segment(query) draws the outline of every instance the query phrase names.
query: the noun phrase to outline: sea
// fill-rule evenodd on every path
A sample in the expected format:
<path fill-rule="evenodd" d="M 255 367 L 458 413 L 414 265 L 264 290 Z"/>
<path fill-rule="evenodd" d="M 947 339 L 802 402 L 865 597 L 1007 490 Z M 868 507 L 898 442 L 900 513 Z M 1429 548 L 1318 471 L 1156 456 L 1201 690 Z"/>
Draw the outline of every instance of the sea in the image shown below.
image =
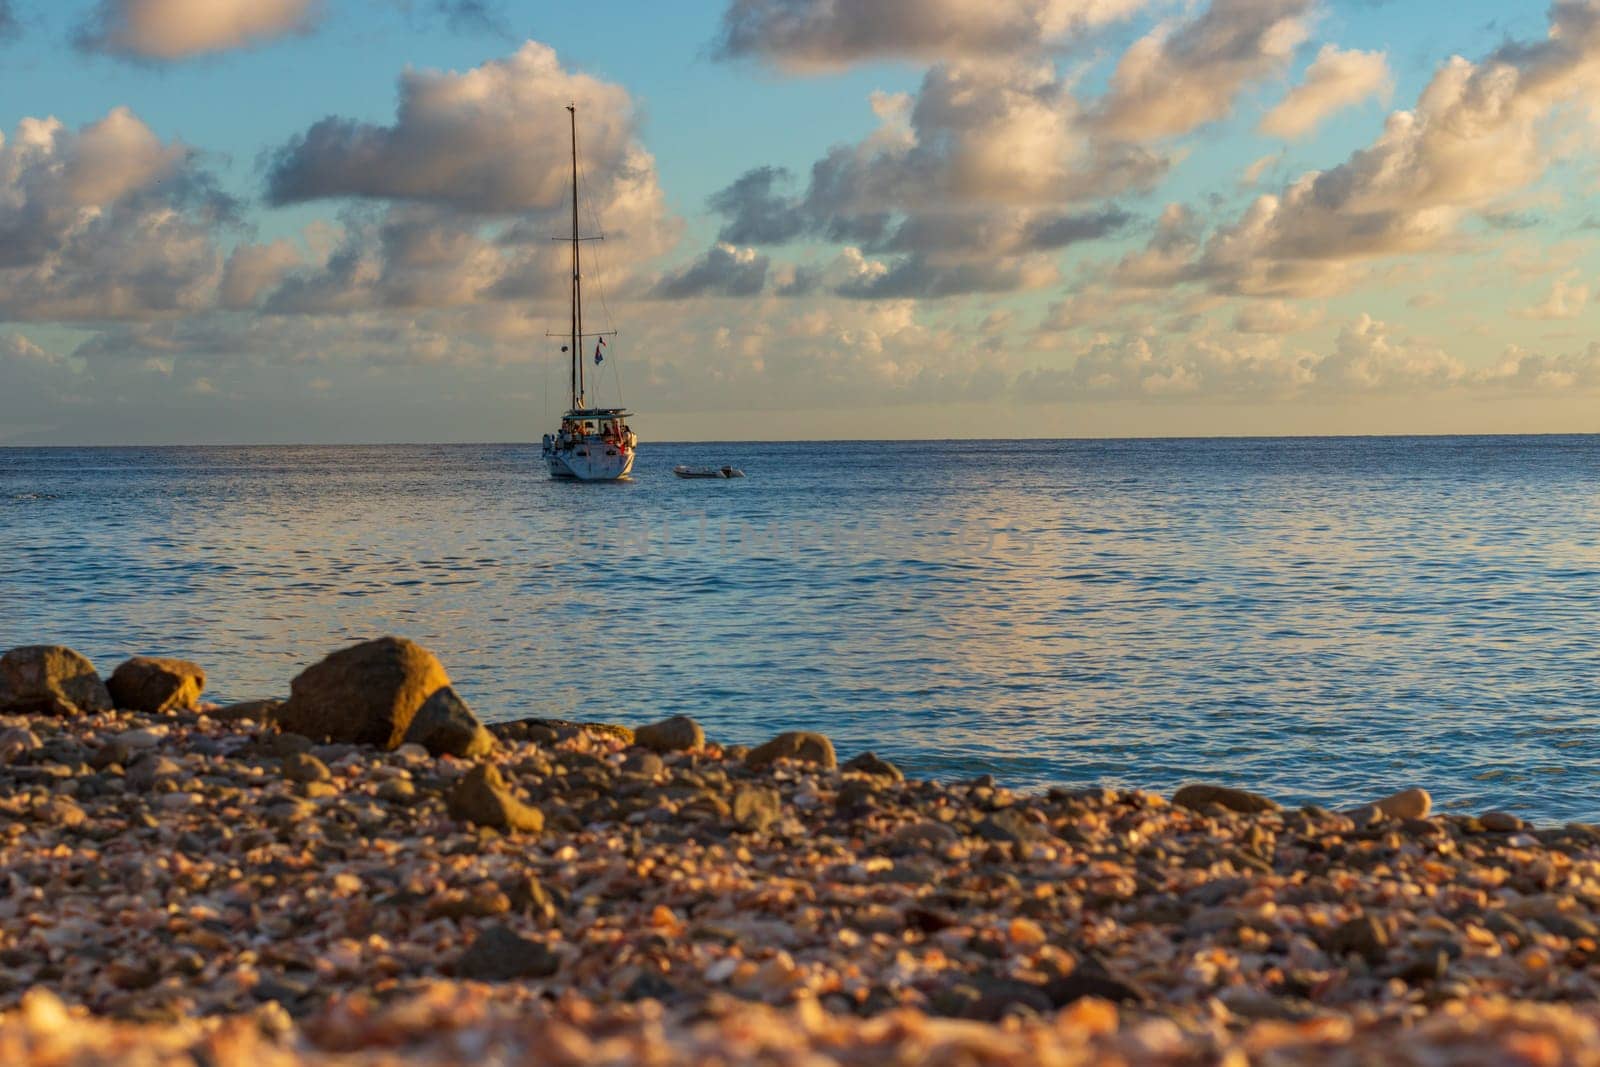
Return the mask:
<path fill-rule="evenodd" d="M 988 774 L 1014 788 L 1103 785 L 1168 791 L 1193 780 L 1242 786 L 1290 802 L 1346 807 L 1420 784 L 1448 811 L 1508 810 L 1546 824 L 1600 817 L 1600 436 L 1074 441 L 644 444 L 631 482 L 588 486 L 549 480 L 534 445 L 0 449 L 0 646 L 62 642 L 87 654 L 106 672 L 129 654 L 180 654 L 206 667 L 213 701 L 285 696 L 295 673 L 341 646 L 391 632 L 436 651 L 462 694 L 486 721 L 540 716 L 637 724 L 686 713 L 723 743 L 758 743 L 786 729 L 825 731 L 845 757 L 870 749 L 914 775 L 957 781 Z M 734 464 L 745 479 L 689 481 L 672 476 L 675 464 Z"/>

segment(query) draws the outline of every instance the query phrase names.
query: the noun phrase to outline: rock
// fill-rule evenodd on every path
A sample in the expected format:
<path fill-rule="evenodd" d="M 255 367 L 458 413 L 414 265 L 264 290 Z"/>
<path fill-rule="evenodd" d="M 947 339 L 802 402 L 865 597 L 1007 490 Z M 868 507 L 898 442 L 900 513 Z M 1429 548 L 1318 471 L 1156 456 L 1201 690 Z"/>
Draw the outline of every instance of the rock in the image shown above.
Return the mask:
<path fill-rule="evenodd" d="M 835 768 L 837 764 L 834 748 L 830 740 L 822 734 L 808 731 L 792 731 L 784 733 L 751 751 L 745 759 L 746 766 L 751 769 L 763 769 L 782 759 L 816 763 L 827 769 Z"/>
<path fill-rule="evenodd" d="M 1532 921 L 1554 935 L 1571 939 L 1585 938 L 1600 941 L 1600 925 L 1581 916 L 1552 910 L 1546 910 L 1531 916 Z"/>
<path fill-rule="evenodd" d="M 652 779 L 664 772 L 666 765 L 661 756 L 652 751 L 630 752 L 622 763 L 622 771 Z"/>
<path fill-rule="evenodd" d="M 455 968 L 457 977 L 473 981 L 498 982 L 550 977 L 559 970 L 559 958 L 544 944 L 521 936 L 505 924 L 497 924 L 482 932 L 457 961 Z"/>
<path fill-rule="evenodd" d="M 513 909 L 541 920 L 548 921 L 556 917 L 559 905 L 556 899 L 536 876 L 530 873 L 522 873 L 501 884 Z"/>
<path fill-rule="evenodd" d="M 490 764 L 479 764 L 458 783 L 448 796 L 448 809 L 453 817 L 478 825 L 490 827 L 505 833 L 516 832 L 540 833 L 545 823 L 543 812 L 520 801 L 511 792 L 497 768 Z"/>
<path fill-rule="evenodd" d="M 74 829 L 83 825 L 89 820 L 84 810 L 67 797 L 55 796 L 46 800 L 34 809 L 34 816 L 40 821 L 49 825 L 66 829 Z"/>
<path fill-rule="evenodd" d="M 1389 818 L 1404 819 L 1426 819 L 1431 811 L 1431 796 L 1427 791 L 1419 788 L 1414 788 L 1399 792 L 1372 804 Z"/>
<path fill-rule="evenodd" d="M 403 743 L 424 741 L 409 734 L 423 707 L 452 685 L 442 665 L 432 653 L 405 638 L 385 637 L 340 650 L 302 672 L 291 683 L 291 698 L 276 712 L 279 728 L 320 740 L 371 745 L 393 750 Z M 426 732 L 429 751 L 437 754 L 449 747 L 454 755 L 484 743 L 469 709 L 452 692 L 431 705 L 418 729 Z"/>
<path fill-rule="evenodd" d="M 71 649 L 63 646 L 25 646 L 12 649 L 0 657 L 0 713 L 35 713 L 66 714 L 102 712 L 112 710 L 113 704 L 109 693 L 89 660 Z"/>
<path fill-rule="evenodd" d="M 904 780 L 904 774 L 894 764 L 879 758 L 873 751 L 860 754 L 843 764 L 840 769 L 844 772 L 867 775 L 872 777 L 889 779 L 898 782 Z"/>
<path fill-rule="evenodd" d="M 1525 824 L 1519 817 L 1502 811 L 1493 811 L 1478 817 L 1485 831 L 1496 833 L 1514 833 L 1524 828 Z"/>
<path fill-rule="evenodd" d="M 704 747 L 705 737 L 702 727 L 689 717 L 679 715 L 636 729 L 634 735 L 634 744 L 659 753 L 694 750 Z"/>
<path fill-rule="evenodd" d="M 375 796 L 381 801 L 392 804 L 407 805 L 412 803 L 416 800 L 417 790 L 411 781 L 403 779 L 392 779 L 383 782 L 376 791 Z"/>
<path fill-rule="evenodd" d="M 979 993 L 979 999 L 965 1008 L 960 1014 L 965 1017 L 991 1022 L 998 1022 L 1006 1016 L 1019 1011 L 1043 1015 L 1052 1011 L 1052 1003 L 1046 990 L 1033 982 L 995 975 L 978 975 L 971 982 Z"/>
<path fill-rule="evenodd" d="M 208 717 L 217 721 L 230 723 L 248 720 L 264 725 L 276 722 L 276 715 L 283 702 L 276 700 L 254 700 L 231 704 L 206 712 Z"/>
<path fill-rule="evenodd" d="M 1231 811 L 1249 814 L 1255 814 L 1280 810 L 1280 805 L 1269 798 L 1242 790 L 1222 786 L 1205 784 L 1193 784 L 1179 789 L 1172 799 L 1173 804 L 1200 812 L 1209 805 L 1216 805 Z"/>
<path fill-rule="evenodd" d="M 0 763 L 16 763 L 42 748 L 40 738 L 26 727 L 11 727 L 0 732 Z"/>
<path fill-rule="evenodd" d="M 1139 988 L 1105 974 L 1079 970 L 1065 976 L 1053 979 L 1044 986 L 1054 1008 L 1064 1007 L 1078 1000 L 1089 997 L 1096 998 L 1114 1003 L 1137 1004 L 1146 1003 L 1150 997 Z"/>
<path fill-rule="evenodd" d="M 498 722 L 489 724 L 488 728 L 495 737 L 506 742 L 530 742 L 546 745 L 555 743 L 560 737 L 560 727 L 565 721 L 533 717 L 507 722 Z"/>
<path fill-rule="evenodd" d="M 948 825 L 930 820 L 903 826 L 893 834 L 889 842 L 890 853 L 927 852 L 939 852 L 960 841 L 960 835 Z"/>
<path fill-rule="evenodd" d="M 1336 955 L 1357 954 L 1372 964 L 1380 962 L 1386 954 L 1390 944 L 1390 939 L 1387 930 L 1378 918 L 1368 914 L 1364 914 L 1342 924 L 1333 931 L 1328 943 L 1328 951 Z"/>
<path fill-rule="evenodd" d="M 1445 950 L 1424 950 L 1402 963 L 1395 971 L 1396 977 L 1412 985 L 1438 981 L 1444 978 L 1448 972 L 1449 964 L 1449 955 Z"/>
<path fill-rule="evenodd" d="M 635 1002 L 648 999 L 663 1002 L 673 999 L 677 994 L 677 989 L 660 971 L 652 968 L 642 971 L 623 991 L 623 999 L 630 1002 Z"/>
<path fill-rule="evenodd" d="M 867 811 L 878 805 L 879 784 L 875 781 L 857 778 L 845 782 L 836 793 L 836 806 L 840 811 L 850 813 Z"/>
<path fill-rule="evenodd" d="M 331 781 L 332 775 L 326 764 L 309 753 L 297 753 L 285 758 L 283 768 L 285 777 L 291 781 L 306 783 Z"/>
<path fill-rule="evenodd" d="M 978 822 L 974 828 L 975 835 L 991 842 L 1024 843 L 1048 840 L 1051 836 L 1046 828 L 1029 820 L 1021 811 L 1011 808 L 1002 810 Z"/>
<path fill-rule="evenodd" d="M 510 722 L 493 723 L 488 728 L 491 734 L 504 741 L 529 741 L 540 744 L 551 744 L 566 737 L 581 733 L 590 733 L 617 739 L 628 745 L 634 744 L 634 731 L 625 726 L 597 723 L 578 723 L 570 720 L 535 717 L 530 717 Z"/>
<path fill-rule="evenodd" d="M 278 732 L 267 735 L 261 742 L 262 747 L 267 754 L 282 759 L 286 759 L 294 755 L 308 753 L 315 747 L 311 739 L 301 734 L 289 732 Z"/>
<path fill-rule="evenodd" d="M 494 737 L 477 719 L 470 709 L 449 686 L 437 691 L 422 704 L 406 732 L 403 743 L 421 744 L 431 754 L 437 756 L 448 755 L 463 758 L 478 758 L 492 752 L 496 743 Z"/>
<path fill-rule="evenodd" d="M 779 818 L 782 808 L 781 797 L 775 789 L 761 787 L 745 786 L 735 790 L 731 807 L 733 820 L 744 830 L 756 832 L 764 830 Z"/>
<path fill-rule="evenodd" d="M 119 665 L 107 683 L 109 693 L 117 708 L 155 714 L 194 710 L 206 683 L 206 675 L 202 668 L 187 660 L 151 657 L 134 657 Z"/>
<path fill-rule="evenodd" d="M 149 753 L 140 757 L 127 768 L 124 780 L 129 788 L 143 792 L 153 789 L 159 780 L 176 778 L 182 775 L 183 767 L 175 761 L 165 756 L 154 753 Z"/>

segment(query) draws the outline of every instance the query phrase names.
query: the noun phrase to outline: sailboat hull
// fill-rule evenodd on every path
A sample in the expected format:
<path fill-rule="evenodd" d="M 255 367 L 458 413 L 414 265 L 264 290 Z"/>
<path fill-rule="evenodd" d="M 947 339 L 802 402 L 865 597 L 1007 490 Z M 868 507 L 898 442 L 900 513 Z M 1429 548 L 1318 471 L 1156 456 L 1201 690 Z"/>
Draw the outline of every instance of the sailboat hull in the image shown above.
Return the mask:
<path fill-rule="evenodd" d="M 546 450 L 545 456 L 551 476 L 555 478 L 588 482 L 614 481 L 627 477 L 633 468 L 635 457 L 634 450 L 621 451 L 604 443 L 581 444 L 574 448 Z"/>

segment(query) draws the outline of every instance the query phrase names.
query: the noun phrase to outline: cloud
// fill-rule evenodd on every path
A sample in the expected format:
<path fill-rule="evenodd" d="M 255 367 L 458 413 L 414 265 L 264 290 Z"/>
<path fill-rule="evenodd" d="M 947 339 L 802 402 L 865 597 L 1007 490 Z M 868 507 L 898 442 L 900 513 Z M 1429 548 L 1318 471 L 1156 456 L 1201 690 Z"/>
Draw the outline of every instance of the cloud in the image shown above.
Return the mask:
<path fill-rule="evenodd" d="M 1275 342 L 1126 334 L 1117 337 L 1093 336 L 1065 368 L 1038 368 L 1018 374 L 1013 387 L 1016 398 L 1026 403 L 1056 403 L 1095 398 L 1164 398 L 1196 396 L 1265 398 L 1293 395 L 1314 385 L 1318 358 L 1307 352 L 1286 352 Z"/>
<path fill-rule="evenodd" d="M 1264 174 L 1283 157 L 1279 154 L 1275 153 L 1257 158 L 1241 173 L 1239 181 L 1240 186 L 1253 186 L 1259 183 Z"/>
<path fill-rule="evenodd" d="M 0 333 L 0 421 L 0 440 L 14 436 L 21 423 L 29 423 L 43 408 L 69 402 L 79 385 L 80 373 L 65 358 L 47 351 L 26 337 L 16 333 Z"/>
<path fill-rule="evenodd" d="M 1396 337 L 1389 325 L 1364 314 L 1341 330 L 1332 353 L 1318 366 L 1318 379 L 1337 387 L 1357 392 L 1406 391 L 1450 385 L 1461 381 L 1467 375 L 1463 365 L 1437 346 Z"/>
<path fill-rule="evenodd" d="M 639 144 L 632 101 L 624 88 L 562 68 L 552 48 L 530 41 L 511 56 L 462 73 L 408 72 L 401 78 L 398 114 L 389 127 L 326 118 L 270 155 L 268 191 L 272 203 L 284 204 L 328 198 L 353 200 L 337 242 L 320 261 L 289 271 L 262 306 L 276 314 L 347 314 L 366 308 L 443 308 L 508 301 L 553 300 L 565 292 L 566 249 L 550 240 L 570 226 L 569 100 L 578 104 L 584 233 L 606 237 L 603 245 L 585 245 L 585 277 L 615 291 L 626 279 L 611 263 L 637 264 L 668 250 L 677 240 L 681 223 L 667 212 L 653 157 Z"/>
<path fill-rule="evenodd" d="M 740 248 L 727 244 L 718 244 L 697 260 L 678 271 L 664 276 L 653 288 L 652 295 L 665 299 L 675 300 L 708 295 L 746 297 L 760 294 L 765 287 L 770 259 L 749 248 Z"/>
<path fill-rule="evenodd" d="M 320 0 L 100 0 L 96 9 L 79 29 L 76 40 L 81 49 L 141 60 L 172 61 L 249 46 L 309 29 L 319 16 Z"/>
<path fill-rule="evenodd" d="M 1302 309 L 1282 301 L 1262 301 L 1243 304 L 1236 313 L 1233 324 L 1235 330 L 1244 334 L 1288 334 L 1300 332 L 1318 324 L 1322 319 L 1322 312 L 1312 309 Z"/>
<path fill-rule="evenodd" d="M 1382 52 L 1341 51 L 1333 45 L 1323 47 L 1307 71 L 1303 82 L 1291 90 L 1283 100 L 1264 116 L 1259 127 L 1264 134 L 1292 140 L 1306 136 L 1332 114 L 1370 98 L 1386 95 L 1392 87 L 1392 79 L 1385 56 Z"/>
<path fill-rule="evenodd" d="M 265 245 L 241 245 L 229 256 L 224 270 L 219 297 L 222 307 L 239 311 L 254 308 L 265 294 L 279 283 L 287 272 L 302 265 L 302 256 L 289 241 L 279 240 Z"/>
<path fill-rule="evenodd" d="M 553 48 L 530 40 L 511 56 L 464 72 L 408 71 L 400 78 L 398 111 L 394 124 L 382 126 L 336 117 L 325 118 L 271 154 L 268 181 L 268 200 L 277 205 L 331 198 L 392 200 L 434 205 L 464 214 L 487 216 L 560 211 L 570 194 L 568 102 L 578 107 L 580 153 L 588 180 L 584 191 L 611 231 L 652 224 L 663 212 L 654 161 L 638 142 L 633 104 L 625 88 L 563 69 Z"/>
<path fill-rule="evenodd" d="M 1478 384 L 1495 387 L 1508 392 L 1579 392 L 1600 391 L 1600 343 L 1591 343 L 1583 352 L 1549 357 L 1527 351 L 1517 346 L 1510 346 L 1497 364 L 1477 374 L 1474 379 Z"/>
<path fill-rule="evenodd" d="M 0 138 L 0 320 L 87 320 L 149 317 L 190 311 L 207 303 L 219 275 L 220 259 L 213 242 L 214 227 L 232 222 L 238 205 L 220 192 L 186 145 L 162 142 L 130 109 L 116 108 L 102 119 L 73 132 L 54 119 L 23 119 L 9 142 Z"/>
<path fill-rule="evenodd" d="M 953 259 L 916 253 L 888 263 L 865 259 L 856 249 L 846 249 L 844 256 L 852 275 L 835 286 L 838 295 L 853 299 L 933 299 L 978 293 L 1002 293 L 1043 287 L 1057 281 L 1058 274 L 1053 264 L 1040 257 L 993 257 L 978 259 Z"/>
<path fill-rule="evenodd" d="M 1278 194 L 1262 195 L 1238 219 L 1201 241 L 1197 232 L 1185 233 L 1187 257 L 1170 253 L 1163 259 L 1164 272 L 1146 270 L 1137 284 L 1205 283 L 1220 292 L 1285 297 L 1329 295 L 1348 289 L 1361 278 L 1364 264 L 1380 257 L 1427 252 L 1455 246 L 1463 219 L 1502 208 L 1507 199 L 1540 179 L 1573 141 L 1547 142 L 1544 133 L 1563 106 L 1590 100 L 1600 89 L 1600 0 L 1561 0 L 1551 7 L 1551 29 L 1546 41 L 1507 43 L 1478 64 L 1457 56 L 1443 65 L 1422 92 L 1414 110 L 1392 113 L 1380 138 L 1329 171 L 1306 173 Z"/>
<path fill-rule="evenodd" d="M 1591 289 L 1589 285 L 1580 283 L 1571 276 L 1554 281 L 1550 294 L 1541 303 L 1526 307 L 1513 309 L 1512 314 L 1520 318 L 1538 320 L 1570 320 L 1578 318 L 1588 307 L 1591 299 Z"/>
<path fill-rule="evenodd" d="M 1065 367 L 1037 368 L 1018 375 L 1016 389 L 1019 398 L 1032 402 L 1059 402 L 1092 397 L 1156 398 L 1177 396 L 1222 399 L 1346 398 L 1374 394 L 1413 395 L 1481 386 L 1489 381 L 1432 343 L 1398 335 L 1392 326 L 1363 314 L 1342 327 L 1330 351 L 1319 352 L 1286 344 L 1282 337 L 1205 331 L 1191 337 L 1155 330 L 1091 335 L 1072 353 L 1073 361 Z M 1502 377 L 1514 377 L 1518 371 L 1501 371 Z"/>
<path fill-rule="evenodd" d="M 504 9 L 504 4 L 488 0 L 433 0 L 432 9 L 444 17 L 451 28 L 459 32 L 476 32 L 504 36 L 511 35 L 509 19 Z"/>
<path fill-rule="evenodd" d="M 1128 49 L 1112 73 L 1109 90 L 1097 109 L 1097 122 L 1108 135 L 1130 141 L 1149 141 L 1178 136 L 1226 116 L 1242 88 L 1285 67 L 1309 32 L 1309 18 L 1317 0 L 1213 0 L 1203 13 L 1181 24 L 1161 26 Z"/>
<path fill-rule="evenodd" d="M 1070 37 L 1128 17 L 1146 5 L 1147 0 L 730 0 L 713 50 L 721 58 L 759 57 L 796 72 L 831 70 L 872 59 L 889 57 L 928 61 L 998 57 L 1012 58 L 1057 44 Z"/>
<path fill-rule="evenodd" d="M 1069 87 L 1049 63 L 1004 65 L 940 64 L 927 72 L 917 94 L 876 94 L 872 101 L 880 127 L 858 143 L 836 147 L 813 165 L 804 192 L 790 192 L 791 175 L 780 167 L 755 168 L 712 196 L 708 204 L 725 219 L 718 240 L 729 244 L 772 245 L 807 238 L 856 247 L 866 254 L 902 256 L 878 278 L 850 281 L 850 295 L 994 291 L 1007 278 L 1018 284 L 1040 277 L 1037 266 L 1016 257 L 1110 236 L 1129 224 L 1132 217 L 1103 198 L 1150 188 L 1166 171 L 1169 161 L 1158 153 L 1097 138 Z M 1097 202 L 1094 206 L 1074 211 L 1070 205 Z"/>

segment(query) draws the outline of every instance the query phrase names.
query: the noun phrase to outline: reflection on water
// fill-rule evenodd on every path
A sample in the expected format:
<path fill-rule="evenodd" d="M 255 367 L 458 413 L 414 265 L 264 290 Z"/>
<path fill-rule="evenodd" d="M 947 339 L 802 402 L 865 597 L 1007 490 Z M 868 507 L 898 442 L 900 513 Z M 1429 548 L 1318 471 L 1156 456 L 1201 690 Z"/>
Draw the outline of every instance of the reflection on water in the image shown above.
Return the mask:
<path fill-rule="evenodd" d="M 1600 818 L 1597 770 L 1600 438 L 647 446 L 632 483 L 594 487 L 549 482 L 532 447 L 0 450 L 0 646 L 47 639 L 73 644 L 107 667 L 130 652 L 180 652 L 205 664 L 221 699 L 282 694 L 296 670 L 343 643 L 388 631 L 410 635 L 439 652 L 464 694 L 489 719 L 553 713 L 637 722 L 679 712 L 696 716 L 721 740 L 756 742 L 785 727 L 825 729 L 848 753 L 868 746 L 920 773 L 951 778 L 990 770 L 1013 784 L 1105 782 L 1163 788 L 1202 777 L 1262 788 L 1284 798 L 1344 804 L 1399 785 L 1426 784 L 1450 807 L 1507 807 L 1541 819 Z M 723 462 L 746 469 L 746 481 L 696 482 L 671 478 L 673 464 Z"/>

